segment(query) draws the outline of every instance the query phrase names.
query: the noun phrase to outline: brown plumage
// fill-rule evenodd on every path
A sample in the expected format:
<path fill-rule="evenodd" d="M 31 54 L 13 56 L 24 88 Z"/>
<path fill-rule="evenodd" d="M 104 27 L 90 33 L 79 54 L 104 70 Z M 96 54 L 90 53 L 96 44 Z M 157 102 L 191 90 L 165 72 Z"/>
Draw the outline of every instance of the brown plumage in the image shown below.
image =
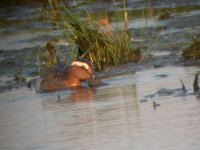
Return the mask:
<path fill-rule="evenodd" d="M 95 72 L 92 66 L 89 62 L 80 60 L 82 61 L 73 61 L 70 66 L 66 67 L 62 69 L 54 67 L 55 68 L 51 68 L 45 71 L 42 77 L 42 80 L 40 86 L 40 91 L 43 92 L 47 92 L 59 90 L 69 88 L 77 87 L 81 86 L 81 82 L 83 81 L 87 81 L 95 78 Z"/>

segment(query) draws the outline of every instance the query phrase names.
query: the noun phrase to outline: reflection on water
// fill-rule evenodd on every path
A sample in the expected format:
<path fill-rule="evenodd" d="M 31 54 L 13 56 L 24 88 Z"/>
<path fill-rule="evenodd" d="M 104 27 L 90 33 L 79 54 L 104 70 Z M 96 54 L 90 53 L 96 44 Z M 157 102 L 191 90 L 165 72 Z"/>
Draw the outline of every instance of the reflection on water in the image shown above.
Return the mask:
<path fill-rule="evenodd" d="M 31 150 L 35 149 L 46 150 L 64 149 L 89 150 L 109 150 L 107 149 L 131 150 L 135 149 L 140 150 L 144 150 L 148 149 L 157 150 L 164 149 L 169 150 L 198 150 L 200 147 L 200 130 L 199 126 L 200 122 L 200 100 L 193 95 L 182 97 L 166 96 L 154 98 L 142 103 L 139 101 L 146 95 L 154 93 L 161 88 L 175 88 L 180 87 L 179 79 L 181 78 L 188 89 L 192 89 L 192 85 L 194 74 L 200 69 L 197 67 L 164 67 L 166 68 L 151 69 L 133 74 L 129 74 L 111 77 L 103 80 L 108 85 L 92 89 L 79 89 L 72 91 L 64 91 L 47 94 L 37 94 L 33 91 L 14 91 L 5 93 L 1 93 L 0 108 L 0 149 L 5 150 Z M 152 102 L 157 101 L 161 106 L 154 110 Z M 167 75 L 163 79 L 161 74 Z M 57 95 L 60 95 L 60 99 L 58 99 Z"/>

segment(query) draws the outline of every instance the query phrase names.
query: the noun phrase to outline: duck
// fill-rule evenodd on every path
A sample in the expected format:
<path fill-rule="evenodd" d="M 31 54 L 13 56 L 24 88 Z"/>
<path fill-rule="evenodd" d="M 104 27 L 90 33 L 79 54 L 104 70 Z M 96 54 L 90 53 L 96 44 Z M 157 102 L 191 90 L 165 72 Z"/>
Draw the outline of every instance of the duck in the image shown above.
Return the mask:
<path fill-rule="evenodd" d="M 89 61 L 85 60 L 74 60 L 69 66 L 65 67 L 55 67 L 49 68 L 45 71 L 44 72 L 41 78 L 39 90 L 41 92 L 48 92 L 60 90 L 68 88 L 72 88 L 81 87 L 82 85 L 81 83 L 84 81 L 89 81 L 87 82 L 95 81 L 96 77 L 96 74 L 92 64 Z"/>

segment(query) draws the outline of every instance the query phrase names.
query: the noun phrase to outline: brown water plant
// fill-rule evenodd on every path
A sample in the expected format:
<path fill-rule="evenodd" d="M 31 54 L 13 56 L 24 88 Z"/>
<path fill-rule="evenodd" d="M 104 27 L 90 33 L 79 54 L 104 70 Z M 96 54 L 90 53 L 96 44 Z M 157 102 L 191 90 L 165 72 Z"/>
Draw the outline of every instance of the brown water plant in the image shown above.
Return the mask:
<path fill-rule="evenodd" d="M 182 56 L 185 60 L 190 59 L 194 59 L 195 60 L 200 59 L 200 40 L 194 39 L 192 44 L 190 46 L 183 50 L 182 55 Z"/>
<path fill-rule="evenodd" d="M 46 43 L 46 46 L 44 54 L 44 60 L 46 67 L 49 67 L 47 68 L 55 66 L 59 60 L 58 59 L 57 55 L 57 51 L 55 47 L 55 45 L 58 41 L 58 39 L 51 39 L 50 41 Z"/>

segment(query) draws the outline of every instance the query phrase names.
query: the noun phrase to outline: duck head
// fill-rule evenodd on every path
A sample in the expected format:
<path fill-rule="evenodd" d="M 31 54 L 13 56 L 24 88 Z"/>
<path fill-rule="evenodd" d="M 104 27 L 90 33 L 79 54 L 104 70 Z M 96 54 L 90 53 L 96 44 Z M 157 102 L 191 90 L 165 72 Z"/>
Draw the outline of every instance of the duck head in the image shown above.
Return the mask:
<path fill-rule="evenodd" d="M 89 61 L 85 60 L 76 60 L 72 62 L 69 69 L 69 74 L 74 78 L 76 78 L 80 80 L 81 81 L 93 79 L 97 78 L 96 77 L 96 75 L 94 69 L 92 65 Z"/>

